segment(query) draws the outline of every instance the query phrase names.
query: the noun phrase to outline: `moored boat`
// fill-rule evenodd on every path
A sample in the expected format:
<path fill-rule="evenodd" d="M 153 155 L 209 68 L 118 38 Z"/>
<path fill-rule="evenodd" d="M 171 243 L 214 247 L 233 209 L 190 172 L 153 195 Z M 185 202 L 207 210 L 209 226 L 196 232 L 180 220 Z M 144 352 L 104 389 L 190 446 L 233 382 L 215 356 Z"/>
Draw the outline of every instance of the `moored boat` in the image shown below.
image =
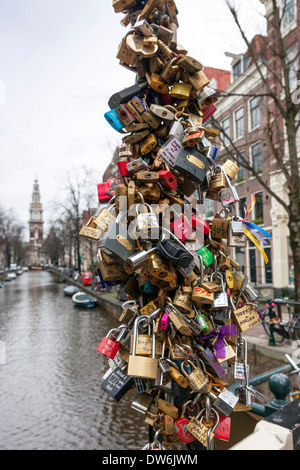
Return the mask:
<path fill-rule="evenodd" d="M 64 287 L 63 291 L 65 295 L 70 296 L 72 296 L 78 292 L 80 292 L 80 289 L 75 286 L 70 285 L 65 287 Z"/>
<path fill-rule="evenodd" d="M 81 291 L 76 293 L 72 296 L 72 299 L 75 305 L 77 306 L 86 307 L 91 308 L 89 307 L 94 307 L 97 303 L 97 299 Z"/>

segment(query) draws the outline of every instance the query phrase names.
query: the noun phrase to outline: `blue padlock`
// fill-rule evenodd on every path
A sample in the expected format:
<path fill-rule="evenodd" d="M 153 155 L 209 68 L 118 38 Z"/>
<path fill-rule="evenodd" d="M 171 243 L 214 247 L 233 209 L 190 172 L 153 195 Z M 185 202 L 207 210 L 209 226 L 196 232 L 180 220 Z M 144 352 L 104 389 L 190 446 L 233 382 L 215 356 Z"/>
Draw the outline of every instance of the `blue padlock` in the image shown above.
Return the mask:
<path fill-rule="evenodd" d="M 117 131 L 119 131 L 125 128 L 125 124 L 122 122 L 115 109 L 111 109 L 113 110 L 108 111 L 104 116 L 108 123 Z"/>
<path fill-rule="evenodd" d="M 149 281 L 146 281 L 146 282 L 143 287 L 144 287 L 144 292 L 149 294 L 150 293 L 155 293 L 159 291 L 158 287 L 154 285 Z"/>

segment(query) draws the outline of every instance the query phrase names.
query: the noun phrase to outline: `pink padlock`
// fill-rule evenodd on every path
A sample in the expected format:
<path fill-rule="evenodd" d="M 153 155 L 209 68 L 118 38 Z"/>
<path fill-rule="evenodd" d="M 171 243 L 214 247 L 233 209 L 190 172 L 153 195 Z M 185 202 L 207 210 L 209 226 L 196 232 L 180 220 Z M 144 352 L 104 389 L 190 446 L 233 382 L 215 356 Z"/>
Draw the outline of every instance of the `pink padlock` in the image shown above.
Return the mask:
<path fill-rule="evenodd" d="M 169 313 L 165 312 L 161 319 L 160 325 L 162 329 L 163 330 L 167 330 L 169 319 Z"/>

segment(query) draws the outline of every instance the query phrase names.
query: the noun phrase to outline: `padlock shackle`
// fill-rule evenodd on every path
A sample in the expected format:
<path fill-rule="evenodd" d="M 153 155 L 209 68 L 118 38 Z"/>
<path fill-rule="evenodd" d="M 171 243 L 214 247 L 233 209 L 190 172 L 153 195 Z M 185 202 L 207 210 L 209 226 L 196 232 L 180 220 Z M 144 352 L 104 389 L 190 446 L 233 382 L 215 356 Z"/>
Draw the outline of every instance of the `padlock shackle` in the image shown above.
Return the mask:
<path fill-rule="evenodd" d="M 131 356 L 136 356 L 136 348 L 138 335 L 138 327 L 140 323 L 146 321 L 146 323 L 144 327 L 148 326 L 150 323 L 149 318 L 151 317 L 146 315 L 142 315 L 136 319 L 134 325 L 133 337 L 132 352 Z M 156 337 L 152 331 L 152 359 L 156 359 Z M 153 327 L 153 331 L 155 326 L 155 321 L 154 320 L 152 321 Z"/>

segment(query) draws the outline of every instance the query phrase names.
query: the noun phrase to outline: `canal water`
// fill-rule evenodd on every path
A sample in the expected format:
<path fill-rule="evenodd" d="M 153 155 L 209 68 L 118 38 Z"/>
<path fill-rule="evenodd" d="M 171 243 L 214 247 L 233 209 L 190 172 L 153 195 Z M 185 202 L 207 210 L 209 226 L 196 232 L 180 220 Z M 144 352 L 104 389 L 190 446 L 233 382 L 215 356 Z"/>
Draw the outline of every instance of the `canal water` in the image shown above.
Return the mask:
<path fill-rule="evenodd" d="M 108 369 L 107 360 L 96 350 L 103 336 L 120 323 L 108 312 L 104 312 L 98 307 L 90 309 L 75 307 L 71 298 L 64 295 L 63 290 L 64 284 L 57 283 L 55 275 L 42 271 L 27 272 L 6 284 L 0 291 L 0 340 L 5 346 L 5 361 L 0 361 L 0 450 L 140 450 L 147 442 L 147 426 L 144 422 L 144 416 L 130 408 L 137 391 L 131 390 L 118 404 L 101 389 L 102 376 Z"/>

